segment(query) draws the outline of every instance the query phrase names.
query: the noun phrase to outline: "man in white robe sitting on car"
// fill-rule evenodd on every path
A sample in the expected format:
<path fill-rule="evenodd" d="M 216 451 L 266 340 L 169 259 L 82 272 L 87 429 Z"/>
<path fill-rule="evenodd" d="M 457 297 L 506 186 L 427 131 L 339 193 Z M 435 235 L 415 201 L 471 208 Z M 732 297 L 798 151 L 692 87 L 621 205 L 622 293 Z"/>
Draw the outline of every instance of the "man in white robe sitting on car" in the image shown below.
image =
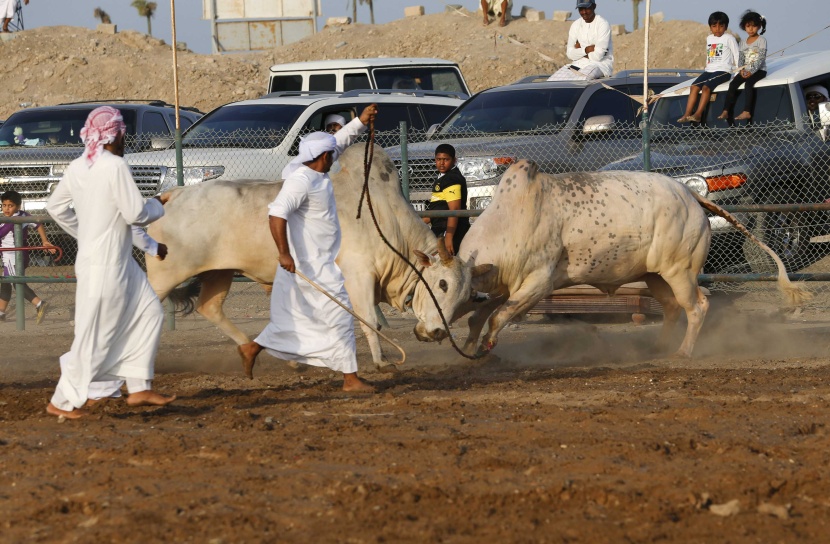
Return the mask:
<path fill-rule="evenodd" d="M 589 80 L 610 77 L 613 72 L 613 56 L 610 24 L 603 18 L 595 13 L 596 3 L 592 1 L 584 2 L 578 1 L 576 6 L 581 18 L 572 24 L 569 31 L 566 54 L 571 61 L 552 75 L 547 81 L 566 80 Z"/>

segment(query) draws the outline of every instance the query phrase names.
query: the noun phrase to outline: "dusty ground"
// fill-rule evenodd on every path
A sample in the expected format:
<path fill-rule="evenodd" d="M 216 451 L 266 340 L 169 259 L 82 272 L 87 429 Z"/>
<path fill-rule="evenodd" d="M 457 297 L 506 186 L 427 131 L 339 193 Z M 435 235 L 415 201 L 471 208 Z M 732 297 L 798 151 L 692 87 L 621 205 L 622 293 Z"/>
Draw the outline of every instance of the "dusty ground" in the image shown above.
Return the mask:
<path fill-rule="evenodd" d="M 830 530 L 830 459 L 827 421 L 830 393 L 827 315 L 817 310 L 789 316 L 776 312 L 774 298 L 716 295 L 693 361 L 654 358 L 650 351 L 659 324 L 604 323 L 536 317 L 506 330 L 494 356 L 474 364 L 455 356 L 450 347 L 414 342 L 411 316 L 390 315 L 391 333 L 408 350 L 409 362 L 399 373 L 377 373 L 370 367 L 365 341 L 358 336 L 362 374 L 380 388 L 374 396 L 350 397 L 340 393 L 337 376 L 315 369 L 299 374 L 273 358 L 262 357 L 253 382 L 242 377 L 232 344 L 200 318 L 179 319 L 178 330 L 165 332 L 157 367 L 156 389 L 180 395 L 170 407 L 129 409 L 122 400 L 102 403 L 87 420 L 59 422 L 42 411 L 57 381 L 57 357 L 71 342 L 68 311 L 56 308 L 43 325 L 19 333 L 12 322 L 0 323 L 3 351 L 0 366 L 0 537 L 3 542 L 440 542 L 821 542 Z M 238 297 L 230 314 L 250 334 L 264 327 L 264 310 L 242 305 Z"/>
<path fill-rule="evenodd" d="M 529 22 L 519 17 L 502 29 L 493 24 L 485 28 L 477 15 L 441 14 L 401 19 L 382 25 L 361 24 L 324 28 L 314 36 L 287 46 L 252 54 L 202 55 L 185 50 L 179 52 L 179 87 L 181 104 L 207 111 L 231 101 L 260 96 L 266 92 L 269 66 L 278 63 L 341 58 L 390 57 L 437 57 L 457 61 L 473 92 L 510 83 L 530 74 L 552 73 L 565 63 L 565 45 L 570 22 Z M 125 98 L 174 100 L 171 47 L 163 41 L 132 30 L 110 35 L 79 27 L 60 26 L 39 28 L 14 34 L 14 39 L 0 42 L 0 80 L 0 120 L 26 105 L 42 106 L 75 101 Z M 696 21 L 668 21 L 652 26 L 650 54 L 652 67 L 704 68 L 703 47 L 709 27 Z M 614 39 L 616 70 L 643 68 L 643 29 Z"/>

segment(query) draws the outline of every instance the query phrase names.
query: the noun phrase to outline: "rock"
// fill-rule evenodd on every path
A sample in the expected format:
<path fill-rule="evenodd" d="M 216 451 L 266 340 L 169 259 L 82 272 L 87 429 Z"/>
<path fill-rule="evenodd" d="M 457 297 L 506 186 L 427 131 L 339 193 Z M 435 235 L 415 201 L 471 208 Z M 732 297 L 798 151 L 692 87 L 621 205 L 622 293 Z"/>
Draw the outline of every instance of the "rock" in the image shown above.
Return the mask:
<path fill-rule="evenodd" d="M 326 21 L 325 27 L 334 26 L 349 25 L 352 21 L 350 17 L 329 17 Z"/>
<path fill-rule="evenodd" d="M 789 519 L 789 513 L 790 505 L 776 505 L 769 503 L 762 503 L 757 507 L 757 511 L 762 514 L 766 514 L 774 516 L 781 520 L 785 520 Z"/>
<path fill-rule="evenodd" d="M 563 22 L 569 20 L 573 12 L 567 11 L 554 11 L 553 14 L 552 20 L 557 21 Z"/>
<path fill-rule="evenodd" d="M 650 17 L 650 23 L 653 24 L 657 24 L 663 22 L 665 17 L 663 12 L 659 12 L 652 14 Z"/>
<path fill-rule="evenodd" d="M 404 17 L 416 17 L 423 16 L 425 12 L 424 10 L 424 6 L 412 6 L 404 8 Z"/>
<path fill-rule="evenodd" d="M 714 505 L 714 504 L 709 506 L 709 511 L 714 514 L 722 517 L 726 517 L 738 514 L 740 511 L 740 505 L 739 500 L 734 499 L 726 503 Z"/>
<path fill-rule="evenodd" d="M 619 24 L 621 25 L 611 25 L 611 32 L 612 36 L 618 36 L 627 34 L 626 30 L 625 25 Z"/>
<path fill-rule="evenodd" d="M 526 13 L 525 17 L 527 21 L 532 22 L 537 22 L 545 20 L 545 15 L 544 11 L 540 11 L 533 9 L 529 9 Z"/>
<path fill-rule="evenodd" d="M 97 25 L 96 30 L 99 32 L 106 34 L 117 34 L 117 25 L 111 24 L 102 23 Z"/>
<path fill-rule="evenodd" d="M 446 4 L 445 7 L 445 12 L 453 13 L 457 12 L 461 10 L 463 6 L 459 4 Z"/>

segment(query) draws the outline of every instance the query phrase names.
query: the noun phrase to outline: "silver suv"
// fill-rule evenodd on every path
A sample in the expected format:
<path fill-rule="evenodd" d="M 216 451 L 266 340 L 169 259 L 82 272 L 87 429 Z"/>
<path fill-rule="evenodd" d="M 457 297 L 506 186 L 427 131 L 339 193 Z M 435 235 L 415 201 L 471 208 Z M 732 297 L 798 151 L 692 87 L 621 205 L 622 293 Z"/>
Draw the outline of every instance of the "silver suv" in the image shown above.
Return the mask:
<path fill-rule="evenodd" d="M 424 131 L 431 125 L 440 122 L 463 102 L 460 93 L 414 90 L 357 90 L 341 93 L 304 91 L 272 93 L 261 98 L 222 105 L 208 114 L 186 132 L 182 139 L 184 184 L 189 185 L 212 179 L 280 179 L 281 170 L 298 152 L 299 138 L 307 133 L 324 129 L 325 118 L 331 114 L 342 115 L 347 121 L 359 115 L 363 108 L 377 102 L 378 112 L 375 127 L 378 145 L 385 146 L 399 144 L 400 122 L 405 120 L 410 131 Z M 170 147 L 161 151 L 129 154 L 125 157 L 133 169 L 145 168 L 158 173 L 158 190 L 162 192 L 177 184 L 175 151 Z"/>
<path fill-rule="evenodd" d="M 5 190 L 15 190 L 23 195 L 23 209 L 33 214 L 44 213 L 45 203 L 52 189 L 61 178 L 67 165 L 83 153 L 83 144 L 80 138 L 80 132 L 90 112 L 97 107 L 107 105 L 119 109 L 127 126 L 126 151 L 136 151 L 149 148 L 153 137 L 166 137 L 173 133 L 175 125 L 175 112 L 173 106 L 158 100 L 142 101 L 107 101 L 74 103 L 24 109 L 14 113 L 0 127 L 0 185 Z M 155 192 L 158 174 L 143 168 L 134 168 L 133 175 L 144 196 L 152 196 Z M 187 128 L 201 117 L 201 112 L 191 108 L 181 108 L 180 113 L 181 128 Z"/>

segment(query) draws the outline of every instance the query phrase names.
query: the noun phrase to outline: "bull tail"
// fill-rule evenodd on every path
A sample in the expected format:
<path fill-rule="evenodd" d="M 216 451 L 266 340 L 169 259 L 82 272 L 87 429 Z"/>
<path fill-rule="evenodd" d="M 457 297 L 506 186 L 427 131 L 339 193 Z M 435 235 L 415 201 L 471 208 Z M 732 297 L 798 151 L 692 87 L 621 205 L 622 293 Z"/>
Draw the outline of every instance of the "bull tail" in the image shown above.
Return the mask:
<path fill-rule="evenodd" d="M 186 316 L 190 314 L 194 311 L 196 301 L 201 291 L 202 283 L 200 278 L 197 276 L 192 278 L 186 283 L 170 292 L 168 297 L 174 305 L 175 311 L 181 315 Z"/>
<path fill-rule="evenodd" d="M 778 255 L 762 241 L 754 235 L 741 223 L 731 214 L 714 203 L 693 191 L 690 191 L 701 206 L 705 209 L 716 215 L 725 219 L 743 234 L 769 254 L 776 264 L 778 272 L 777 286 L 779 290 L 785 297 L 791 306 L 798 306 L 813 298 L 813 295 L 801 286 L 795 284 L 790 281 L 784 264 Z"/>

